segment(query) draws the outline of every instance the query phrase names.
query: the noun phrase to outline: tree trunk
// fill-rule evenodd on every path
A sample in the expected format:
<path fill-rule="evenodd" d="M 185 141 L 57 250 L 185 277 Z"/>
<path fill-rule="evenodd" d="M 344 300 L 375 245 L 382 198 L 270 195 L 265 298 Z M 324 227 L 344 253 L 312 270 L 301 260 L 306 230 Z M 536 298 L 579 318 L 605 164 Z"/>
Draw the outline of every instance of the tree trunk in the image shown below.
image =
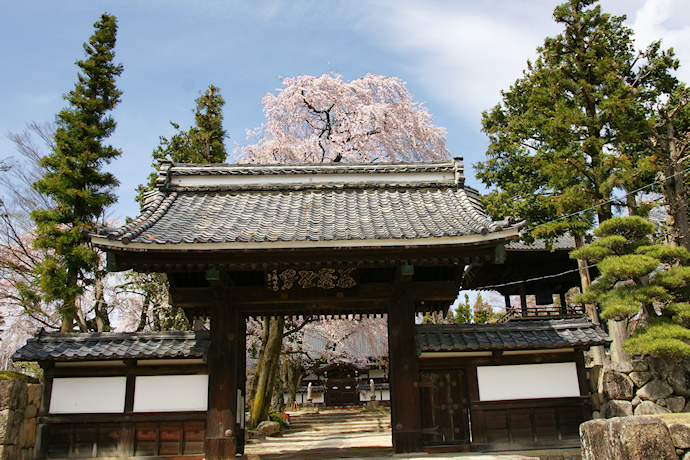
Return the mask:
<path fill-rule="evenodd" d="M 609 320 L 608 323 L 609 334 L 614 342 L 610 345 L 611 355 L 611 361 L 615 363 L 622 362 L 627 362 L 632 360 L 630 353 L 623 349 L 623 345 L 628 336 L 628 319 L 618 321 L 616 320 Z"/>
<path fill-rule="evenodd" d="M 142 303 L 142 310 L 140 316 L 138 325 L 136 331 L 139 332 L 143 331 L 147 323 L 148 315 L 149 310 L 151 301 L 151 294 L 147 289 L 144 299 Z"/>
<path fill-rule="evenodd" d="M 277 374 L 278 363 L 281 351 L 284 330 L 285 318 L 281 316 L 279 317 L 272 317 L 270 321 L 265 321 L 265 325 L 269 327 L 268 336 L 265 348 L 262 343 L 263 360 L 259 357 L 252 390 L 254 394 L 254 398 L 251 402 L 251 416 L 252 428 L 254 428 L 262 421 L 268 418 L 272 397 L 274 385 L 274 379 Z"/>
<path fill-rule="evenodd" d="M 255 397 L 258 380 L 259 369 L 264 369 L 266 356 L 265 350 L 267 345 L 270 331 L 270 317 L 266 315 L 263 319 L 263 328 L 258 357 L 254 375 L 252 379 L 249 395 L 250 395 L 250 407 Z"/>
<path fill-rule="evenodd" d="M 288 395 L 286 403 L 287 407 L 291 409 L 294 405 L 296 400 L 296 393 L 303 377 L 303 368 L 298 364 L 290 360 L 284 360 L 283 364 L 285 368 L 285 382 L 288 388 Z"/>
<path fill-rule="evenodd" d="M 581 289 L 583 293 L 588 289 L 591 283 L 591 279 L 588 267 L 587 261 L 580 259 L 577 260 L 581 283 Z M 603 346 L 595 346 L 590 349 L 593 362 L 597 365 L 603 365 L 605 361 L 605 352 Z M 595 325 L 600 325 L 600 320 L 596 306 L 597 305 L 587 304 L 585 306 L 588 315 Z M 578 249 L 584 245 L 583 237 L 578 235 L 579 236 L 574 236 L 575 248 Z"/>
<path fill-rule="evenodd" d="M 666 215 L 666 222 L 671 245 L 676 246 L 683 246 L 690 251 L 690 242 L 688 216 L 687 199 L 685 190 L 683 169 L 681 163 L 681 152 L 676 140 L 674 126 L 672 120 L 665 118 L 666 135 L 660 141 L 661 147 L 665 153 L 662 157 L 664 170 L 663 191 Z"/>
<path fill-rule="evenodd" d="M 99 275 L 95 280 L 94 286 L 95 290 L 94 320 L 97 332 L 107 332 L 111 330 L 108 312 L 108 306 L 104 296 L 103 280 Z"/>

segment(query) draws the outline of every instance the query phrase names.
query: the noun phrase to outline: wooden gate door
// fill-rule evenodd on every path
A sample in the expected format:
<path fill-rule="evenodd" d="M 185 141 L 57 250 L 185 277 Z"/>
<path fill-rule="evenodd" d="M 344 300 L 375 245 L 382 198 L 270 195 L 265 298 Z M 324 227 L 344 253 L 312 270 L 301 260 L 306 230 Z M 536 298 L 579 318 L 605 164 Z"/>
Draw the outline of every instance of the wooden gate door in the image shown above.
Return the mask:
<path fill-rule="evenodd" d="M 451 371 L 427 372 L 420 373 L 422 427 L 424 443 L 428 445 L 451 444 L 470 444 L 469 413 L 469 407 L 466 375 L 464 370 L 453 370 Z"/>
<path fill-rule="evenodd" d="M 357 381 L 352 370 L 346 368 L 334 370 L 328 372 L 328 378 L 326 382 L 326 404 L 330 407 L 337 407 L 352 406 L 357 404 Z"/>
<path fill-rule="evenodd" d="M 339 407 L 352 406 L 356 404 L 356 389 L 357 387 L 356 380 L 352 378 L 333 379 L 329 378 L 327 385 L 327 406 L 332 407 Z"/>

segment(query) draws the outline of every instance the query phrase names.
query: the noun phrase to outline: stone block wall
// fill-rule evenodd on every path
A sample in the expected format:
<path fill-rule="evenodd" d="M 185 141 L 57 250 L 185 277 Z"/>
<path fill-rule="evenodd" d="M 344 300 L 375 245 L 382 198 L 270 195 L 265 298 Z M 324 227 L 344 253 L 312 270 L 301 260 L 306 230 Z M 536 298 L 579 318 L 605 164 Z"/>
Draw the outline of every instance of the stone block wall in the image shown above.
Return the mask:
<path fill-rule="evenodd" d="M 661 420 L 653 417 L 632 417 L 593 420 L 583 423 L 580 427 L 583 460 L 616 459 L 646 459 L 685 460 L 690 458 L 690 427 L 683 424 L 674 424 L 668 425 Z"/>
<path fill-rule="evenodd" d="M 592 418 L 608 418 L 638 415 L 649 415 L 667 413 L 690 412 L 690 360 L 677 361 L 654 358 L 644 358 L 625 363 L 609 364 L 603 367 L 596 367 L 589 369 L 589 377 L 594 396 Z"/>
<path fill-rule="evenodd" d="M 34 456 L 34 447 L 36 435 L 37 414 L 39 409 L 43 386 L 34 384 L 27 384 L 14 380 L 0 381 L 0 460 L 32 460 Z"/>

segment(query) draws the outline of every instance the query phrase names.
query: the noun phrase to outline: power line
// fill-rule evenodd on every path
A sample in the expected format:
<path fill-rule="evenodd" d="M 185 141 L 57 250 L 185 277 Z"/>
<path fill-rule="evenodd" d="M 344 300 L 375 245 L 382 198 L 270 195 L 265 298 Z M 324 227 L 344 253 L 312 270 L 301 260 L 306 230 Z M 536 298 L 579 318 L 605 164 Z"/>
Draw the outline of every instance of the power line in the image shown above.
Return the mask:
<path fill-rule="evenodd" d="M 489 285 L 476 288 L 472 290 L 488 290 L 531 282 L 554 278 L 580 271 L 580 268 L 568 270 L 557 274 L 548 275 L 524 280 L 516 281 L 500 284 Z M 605 205 L 614 203 L 616 200 L 612 199 L 605 202 L 590 207 L 535 226 L 527 229 L 526 231 L 531 231 L 535 229 L 588 211 L 593 210 Z M 632 195 L 637 193 L 652 186 L 662 184 L 665 180 L 690 172 L 690 166 L 684 170 L 663 179 L 656 180 L 651 183 L 625 194 L 624 196 Z M 587 270 L 595 266 L 593 265 L 587 265 Z"/>
<path fill-rule="evenodd" d="M 579 271 L 579 268 L 565 271 L 557 274 L 547 275 L 542 276 L 528 279 L 524 280 L 514 281 L 506 283 L 482 286 L 477 288 L 473 288 L 472 290 L 494 290 L 497 288 L 505 287 L 525 283 L 543 280 L 545 279 L 556 278 L 561 276 Z M 594 267 L 596 265 L 587 265 L 587 269 Z"/>
<path fill-rule="evenodd" d="M 614 204 L 618 199 L 611 199 L 595 205 L 552 220 L 529 228 L 525 231 L 531 231 L 538 228 L 587 212 L 591 211 L 608 204 Z M 625 194 L 624 197 L 635 194 L 643 190 L 651 187 L 655 185 L 660 185 L 664 181 L 683 174 L 690 172 L 690 167 L 684 170 L 663 179 L 660 179 Z"/>

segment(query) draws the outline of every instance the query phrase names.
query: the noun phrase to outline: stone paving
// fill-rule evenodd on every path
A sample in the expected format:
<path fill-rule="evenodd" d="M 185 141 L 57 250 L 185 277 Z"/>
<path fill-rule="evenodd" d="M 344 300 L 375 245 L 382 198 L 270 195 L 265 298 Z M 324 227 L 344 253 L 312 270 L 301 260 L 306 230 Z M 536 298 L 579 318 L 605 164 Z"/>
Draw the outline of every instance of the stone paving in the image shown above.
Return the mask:
<path fill-rule="evenodd" d="M 260 441 L 253 441 L 246 446 L 244 460 L 308 459 L 322 460 L 339 458 L 358 459 L 391 459 L 426 460 L 438 458 L 472 460 L 513 460 L 542 459 L 557 460 L 578 458 L 579 450 L 518 452 L 504 453 L 433 453 L 394 454 L 392 449 L 389 412 L 379 413 L 379 417 L 356 410 L 330 410 L 322 411 L 323 420 L 320 425 L 310 420 L 318 420 L 318 416 L 308 413 L 291 412 L 291 423 L 295 429 L 288 430 L 282 437 L 270 437 Z M 350 423 L 340 420 L 350 418 Z M 369 420 L 368 426 L 363 419 Z"/>

